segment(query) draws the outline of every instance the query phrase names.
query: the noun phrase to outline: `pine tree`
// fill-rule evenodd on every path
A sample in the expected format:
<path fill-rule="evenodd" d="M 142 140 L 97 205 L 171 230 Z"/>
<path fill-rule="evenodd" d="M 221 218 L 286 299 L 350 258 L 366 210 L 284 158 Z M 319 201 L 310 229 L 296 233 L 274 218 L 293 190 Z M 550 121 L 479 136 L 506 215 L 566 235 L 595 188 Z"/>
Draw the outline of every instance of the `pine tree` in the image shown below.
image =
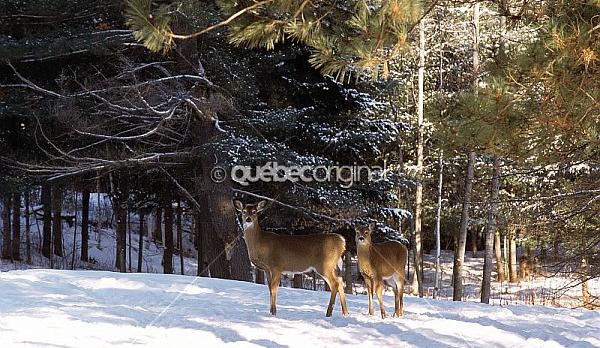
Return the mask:
<path fill-rule="evenodd" d="M 272 0 L 252 1 L 216 0 L 218 5 L 226 19 L 191 34 L 175 34 L 170 26 L 172 13 L 182 6 L 177 3 L 161 7 L 152 12 L 151 0 L 129 0 L 127 11 L 127 23 L 134 31 L 134 37 L 152 51 L 169 51 L 175 39 L 189 39 L 226 25 L 229 31 L 229 39 L 231 43 L 251 48 L 274 49 L 276 45 L 287 40 L 304 44 L 311 49 L 310 63 L 325 75 L 331 75 L 342 82 L 366 73 L 376 80 L 380 76 L 386 78 L 389 74 L 391 62 L 400 57 L 406 47 L 407 37 L 414 28 L 420 17 L 420 2 L 413 0 L 394 0 L 379 2 L 373 2 L 365 0 L 345 0 L 332 3 L 303 0 L 292 0 L 276 1 Z M 198 2 L 193 6 L 201 6 Z"/>

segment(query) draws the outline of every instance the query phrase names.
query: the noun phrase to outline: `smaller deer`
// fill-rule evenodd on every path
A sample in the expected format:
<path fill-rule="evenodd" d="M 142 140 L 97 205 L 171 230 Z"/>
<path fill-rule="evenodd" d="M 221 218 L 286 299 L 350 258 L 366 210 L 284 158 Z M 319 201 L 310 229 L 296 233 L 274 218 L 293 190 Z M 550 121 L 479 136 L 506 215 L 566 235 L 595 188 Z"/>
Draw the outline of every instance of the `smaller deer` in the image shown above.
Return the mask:
<path fill-rule="evenodd" d="M 538 272 L 539 264 L 537 257 L 530 257 L 526 255 L 522 255 L 519 259 L 519 282 L 523 280 L 524 281 L 529 281 L 533 280 L 536 273 Z"/>
<path fill-rule="evenodd" d="M 385 309 L 382 296 L 384 280 L 394 279 L 395 308 L 393 316 L 398 317 L 403 316 L 403 298 L 405 279 L 405 269 L 408 255 L 408 251 L 405 245 L 396 241 L 388 241 L 376 244 L 372 242 L 372 233 L 374 229 L 373 225 L 356 227 L 356 242 L 359 266 L 359 270 L 364 277 L 368 292 L 369 315 L 373 315 L 374 309 L 372 300 L 374 291 L 379 301 L 382 319 L 386 317 Z"/>
<path fill-rule="evenodd" d="M 258 221 L 258 215 L 266 206 L 266 201 L 262 201 L 257 204 L 248 204 L 244 205 L 236 199 L 233 206 L 242 213 L 243 231 L 250 259 L 255 266 L 265 271 L 268 277 L 268 282 L 271 306 L 270 311 L 272 315 L 276 315 L 276 296 L 282 272 L 301 273 L 313 270 L 325 280 L 331 289 L 331 296 L 325 316 L 331 316 L 337 293 L 339 292 L 343 316 L 348 314 L 342 278 L 337 275 L 337 267 L 345 250 L 345 240 L 340 234 L 288 235 L 281 235 L 261 230 Z"/>

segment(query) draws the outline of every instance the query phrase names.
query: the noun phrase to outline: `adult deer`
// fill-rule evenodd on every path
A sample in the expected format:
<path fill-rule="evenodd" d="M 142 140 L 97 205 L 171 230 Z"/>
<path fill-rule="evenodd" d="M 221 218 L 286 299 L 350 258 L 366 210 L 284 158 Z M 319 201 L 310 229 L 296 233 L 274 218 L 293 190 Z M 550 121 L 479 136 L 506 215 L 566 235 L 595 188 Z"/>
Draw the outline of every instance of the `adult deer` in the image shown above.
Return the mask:
<path fill-rule="evenodd" d="M 337 275 L 337 266 L 345 250 L 345 239 L 339 234 L 324 234 L 296 236 L 292 235 L 280 235 L 262 230 L 258 222 L 258 214 L 266 207 L 266 201 L 262 201 L 257 204 L 248 204 L 244 205 L 236 199 L 233 206 L 242 213 L 244 235 L 250 259 L 253 264 L 267 273 L 270 296 L 270 311 L 272 315 L 276 315 L 276 302 L 277 292 L 282 272 L 301 273 L 313 270 L 325 280 L 331 289 L 331 295 L 326 315 L 331 317 L 336 296 L 339 291 L 343 315 L 348 314 L 343 286 L 342 278 Z"/>
<path fill-rule="evenodd" d="M 356 227 L 356 240 L 359 268 L 359 270 L 363 276 L 368 290 L 369 315 L 373 315 L 374 310 L 372 300 L 374 291 L 378 298 L 382 318 L 386 317 L 382 296 L 384 280 L 393 279 L 395 284 L 394 290 L 395 298 L 395 307 L 394 316 L 399 317 L 403 315 L 403 298 L 405 279 L 405 270 L 408 254 L 406 246 L 400 242 L 394 241 L 388 241 L 380 243 L 373 243 L 372 240 L 373 225 Z"/>

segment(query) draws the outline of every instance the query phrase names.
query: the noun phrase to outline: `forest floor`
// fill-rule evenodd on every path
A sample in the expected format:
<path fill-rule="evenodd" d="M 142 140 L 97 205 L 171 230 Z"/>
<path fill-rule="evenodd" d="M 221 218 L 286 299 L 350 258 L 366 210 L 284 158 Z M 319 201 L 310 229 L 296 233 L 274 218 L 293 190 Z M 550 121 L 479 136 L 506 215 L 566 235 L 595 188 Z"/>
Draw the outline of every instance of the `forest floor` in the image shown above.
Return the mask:
<path fill-rule="evenodd" d="M 279 289 L 277 317 L 268 313 L 268 291 L 266 286 L 246 282 L 170 275 L 129 273 L 125 274 L 100 271 L 72 271 L 31 269 L 0 272 L 0 341 L 3 347 L 25 346 L 66 347 L 151 346 L 155 347 L 200 345 L 204 347 L 218 346 L 309 347 L 360 346 L 393 347 L 415 346 L 428 347 L 510 346 L 545 347 L 600 347 L 600 312 L 521 305 L 493 306 L 467 302 L 421 299 L 405 295 L 405 317 L 381 319 L 378 315 L 367 316 L 367 298 L 363 295 L 347 295 L 350 316 L 342 318 L 338 300 L 332 318 L 323 316 L 329 297 L 328 292 L 283 288 Z M 388 314 L 393 310 L 393 297 L 385 295 Z"/>

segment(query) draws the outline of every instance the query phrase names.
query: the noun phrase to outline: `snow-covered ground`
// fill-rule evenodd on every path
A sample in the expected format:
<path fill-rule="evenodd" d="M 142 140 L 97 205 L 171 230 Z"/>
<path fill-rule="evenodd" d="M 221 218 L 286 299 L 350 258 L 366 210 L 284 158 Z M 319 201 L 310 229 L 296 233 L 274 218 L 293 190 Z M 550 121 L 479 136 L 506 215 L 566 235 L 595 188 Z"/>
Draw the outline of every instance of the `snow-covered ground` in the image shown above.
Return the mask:
<path fill-rule="evenodd" d="M 225 280 L 154 274 L 124 274 L 96 271 L 65 271 L 37 269 L 0 272 L 0 347 L 28 346 L 45 347 L 146 347 L 230 346 L 253 347 L 321 347 L 354 346 L 401 347 L 406 346 L 439 347 L 499 346 L 514 347 L 600 347 L 600 311 L 572 310 L 523 305 L 493 306 L 465 302 L 435 301 L 405 296 L 405 317 L 384 319 L 366 315 L 367 297 L 360 295 L 348 295 L 349 317 L 342 318 L 338 301 L 332 318 L 325 318 L 324 313 L 329 296 L 327 292 L 280 288 L 277 317 L 271 316 L 268 311 L 268 289 L 263 285 Z M 393 297 L 385 296 L 388 312 L 393 309 Z"/>

